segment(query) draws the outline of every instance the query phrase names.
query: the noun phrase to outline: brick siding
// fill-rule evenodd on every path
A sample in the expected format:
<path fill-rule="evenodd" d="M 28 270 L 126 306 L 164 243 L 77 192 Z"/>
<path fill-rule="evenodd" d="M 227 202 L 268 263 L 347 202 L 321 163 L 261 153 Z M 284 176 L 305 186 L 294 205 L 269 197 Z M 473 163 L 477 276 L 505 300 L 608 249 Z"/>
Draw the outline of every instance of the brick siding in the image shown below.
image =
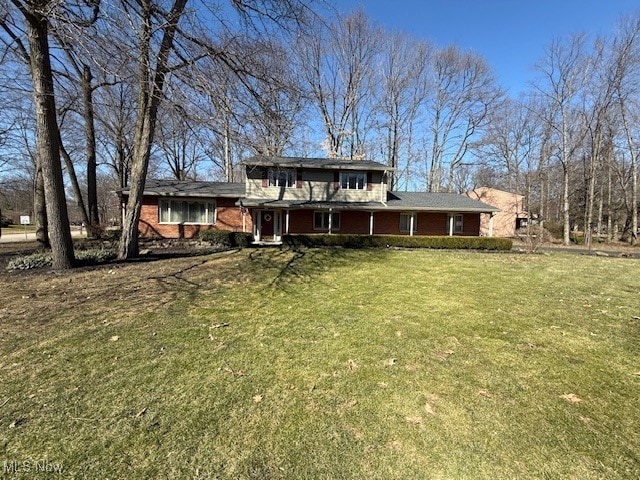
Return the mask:
<path fill-rule="evenodd" d="M 221 198 L 215 199 L 216 207 L 216 225 L 159 224 L 159 215 L 158 198 L 145 196 L 143 199 L 139 223 L 140 238 L 184 238 L 188 239 L 197 237 L 200 231 L 219 229 L 217 230 L 243 231 L 243 216 L 239 207 L 234 204 L 238 199 L 230 198 Z M 252 232 L 252 221 L 251 216 L 248 212 L 245 216 L 245 231 Z"/>

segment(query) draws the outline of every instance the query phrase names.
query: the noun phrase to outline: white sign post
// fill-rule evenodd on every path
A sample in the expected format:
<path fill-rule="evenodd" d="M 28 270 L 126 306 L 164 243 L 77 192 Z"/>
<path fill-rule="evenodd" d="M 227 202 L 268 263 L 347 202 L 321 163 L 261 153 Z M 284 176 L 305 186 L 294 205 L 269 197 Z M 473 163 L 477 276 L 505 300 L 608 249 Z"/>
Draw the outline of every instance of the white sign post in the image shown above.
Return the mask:
<path fill-rule="evenodd" d="M 20 222 L 23 226 L 24 224 L 25 234 L 25 240 L 27 240 L 27 225 L 30 225 L 30 217 L 27 215 L 21 215 L 20 218 Z"/>

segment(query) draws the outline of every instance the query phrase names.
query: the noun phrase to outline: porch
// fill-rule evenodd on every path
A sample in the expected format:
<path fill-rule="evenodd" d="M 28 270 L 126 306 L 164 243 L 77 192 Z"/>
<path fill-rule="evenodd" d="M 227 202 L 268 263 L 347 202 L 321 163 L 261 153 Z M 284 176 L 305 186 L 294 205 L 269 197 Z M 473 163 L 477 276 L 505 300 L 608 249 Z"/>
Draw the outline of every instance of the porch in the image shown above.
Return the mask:
<path fill-rule="evenodd" d="M 282 242 L 282 236 L 290 234 L 348 234 L 371 235 L 381 234 L 402 235 L 443 235 L 480 236 L 480 214 L 475 212 L 446 212 L 363 210 L 324 208 L 306 209 L 279 208 L 260 208 L 252 210 L 253 230 L 255 244 L 278 244 Z"/>

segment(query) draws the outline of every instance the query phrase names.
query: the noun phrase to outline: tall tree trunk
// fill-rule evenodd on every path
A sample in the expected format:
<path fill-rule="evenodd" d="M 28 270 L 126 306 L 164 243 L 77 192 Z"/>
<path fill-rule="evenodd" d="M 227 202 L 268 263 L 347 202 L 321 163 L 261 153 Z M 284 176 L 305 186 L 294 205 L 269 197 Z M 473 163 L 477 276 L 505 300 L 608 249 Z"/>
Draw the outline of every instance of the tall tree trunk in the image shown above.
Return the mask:
<path fill-rule="evenodd" d="M 563 164 L 563 182 L 562 204 L 563 226 L 563 245 L 570 245 L 570 214 L 569 191 L 569 170 L 567 164 Z"/>
<path fill-rule="evenodd" d="M 632 183 L 631 202 L 631 231 L 630 242 L 633 246 L 637 243 L 638 221 L 638 166 L 637 168 L 638 160 L 636 155 L 632 155 L 631 166 Z"/>
<path fill-rule="evenodd" d="M 116 137 L 115 144 L 117 159 L 118 172 L 119 188 L 125 188 L 128 183 L 128 171 L 129 167 L 127 159 L 126 149 L 125 145 L 124 136 L 121 130 L 119 130 Z"/>
<path fill-rule="evenodd" d="M 44 183 L 42 169 L 38 161 L 37 160 L 34 188 L 34 213 L 36 229 L 36 239 L 39 250 L 49 249 L 50 247 L 48 232 Z"/>
<path fill-rule="evenodd" d="M 87 210 L 89 223 L 87 225 L 89 232 L 94 236 L 97 232 L 97 227 L 100 222 L 98 208 L 96 172 L 97 168 L 96 153 L 96 144 L 94 120 L 93 93 L 92 83 L 93 77 L 89 66 L 84 64 L 82 78 L 83 102 L 83 112 L 85 127 L 86 161 L 87 193 Z"/>
<path fill-rule="evenodd" d="M 592 246 L 592 234 L 595 196 L 596 178 L 596 167 L 601 149 L 601 134 L 598 126 L 595 134 L 595 138 L 592 142 L 593 147 L 590 157 L 588 172 L 587 194 L 585 222 L 585 241 L 590 250 Z"/>
<path fill-rule="evenodd" d="M 612 195 L 612 174 L 611 161 L 612 163 L 611 152 L 608 157 L 607 172 L 607 242 L 611 242 L 613 238 L 613 218 Z"/>
<path fill-rule="evenodd" d="M 545 207 L 545 185 L 544 178 L 542 174 L 539 175 L 540 181 L 540 187 L 539 210 L 539 231 L 540 241 L 543 242 L 545 241 L 544 230 L 545 215 L 547 211 Z"/>
<path fill-rule="evenodd" d="M 22 10 L 25 17 L 30 50 L 30 66 L 33 82 L 33 93 L 36 116 L 36 149 L 38 161 L 42 168 L 43 179 L 46 202 L 46 209 L 52 253 L 52 265 L 54 269 L 70 269 L 75 262 L 66 202 L 59 148 L 59 136 L 54 95 L 53 78 L 49 55 L 48 30 L 48 20 L 40 14 Z"/>
<path fill-rule="evenodd" d="M 230 129 L 229 124 L 227 119 L 224 128 L 224 136 L 223 140 L 224 144 L 223 148 L 224 162 L 224 167 L 225 181 L 229 182 L 233 182 L 233 169 L 231 156 L 230 141 Z"/>
<path fill-rule="evenodd" d="M 76 201 L 77 206 L 82 218 L 82 222 L 89 228 L 90 223 L 79 183 L 72 160 L 65 148 L 62 142 L 61 138 L 59 138 L 60 153 L 64 161 Z"/>
<path fill-rule="evenodd" d="M 604 192 L 604 182 L 600 181 L 598 198 L 597 221 L 597 228 L 596 226 L 597 234 L 596 241 L 599 242 L 601 237 L 603 222 Z"/>

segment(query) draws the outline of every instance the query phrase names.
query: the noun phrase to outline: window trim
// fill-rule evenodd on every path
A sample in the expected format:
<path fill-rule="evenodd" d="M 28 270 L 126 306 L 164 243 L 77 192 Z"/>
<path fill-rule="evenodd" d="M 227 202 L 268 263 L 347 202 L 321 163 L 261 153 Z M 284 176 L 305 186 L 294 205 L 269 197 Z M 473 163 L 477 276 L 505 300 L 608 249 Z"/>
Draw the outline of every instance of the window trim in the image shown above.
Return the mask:
<path fill-rule="evenodd" d="M 415 234 L 417 230 L 417 222 L 418 218 L 417 213 L 413 212 L 401 212 L 399 222 L 399 231 L 405 233 L 411 233 L 410 218 L 413 217 L 413 233 Z M 404 216 L 408 217 L 407 224 L 407 228 L 405 229 L 402 228 L 402 217 Z"/>
<path fill-rule="evenodd" d="M 452 235 L 464 233 L 464 214 L 460 213 L 450 213 L 447 218 L 447 232 L 449 235 L 449 222 L 453 223 L 451 231 Z M 460 228 L 458 231 L 456 228 L 456 218 L 460 216 Z"/>
<path fill-rule="evenodd" d="M 340 171 L 339 182 L 340 189 L 347 190 L 366 191 L 368 187 L 368 176 L 366 171 Z M 361 176 L 363 177 L 362 188 L 349 188 L 349 176 Z M 342 179 L 346 177 L 346 182 Z M 358 183 L 356 179 L 356 186 Z M 343 185 L 346 183 L 346 186 Z"/>
<path fill-rule="evenodd" d="M 313 213 L 313 229 L 316 231 L 329 231 L 328 216 L 331 215 L 336 215 L 338 220 L 338 224 L 336 228 L 336 226 L 332 220 L 331 231 L 340 231 L 341 225 L 341 218 L 340 211 L 336 211 L 332 212 L 325 210 L 314 210 Z M 323 214 L 323 226 L 319 227 L 316 226 L 316 214 Z M 324 222 L 325 217 L 327 220 L 326 225 Z"/>
<path fill-rule="evenodd" d="M 160 198 L 158 202 L 158 225 L 216 225 L 217 221 L 217 202 L 213 199 L 194 200 L 190 199 L 170 198 Z M 171 219 L 171 204 L 175 202 L 184 202 L 192 204 L 204 204 L 207 218 L 211 213 L 213 222 L 196 222 L 180 221 L 176 222 L 168 221 L 162 221 L 162 210 L 163 204 L 168 205 L 167 212 L 168 210 L 168 218 Z M 212 208 L 212 212 L 209 211 L 209 204 Z"/>
<path fill-rule="evenodd" d="M 271 188 L 297 188 L 297 176 L 296 169 L 290 168 L 279 168 L 269 167 L 267 174 L 267 186 Z M 287 176 L 286 185 L 278 185 L 277 182 L 278 177 L 277 174 L 283 171 Z"/>

